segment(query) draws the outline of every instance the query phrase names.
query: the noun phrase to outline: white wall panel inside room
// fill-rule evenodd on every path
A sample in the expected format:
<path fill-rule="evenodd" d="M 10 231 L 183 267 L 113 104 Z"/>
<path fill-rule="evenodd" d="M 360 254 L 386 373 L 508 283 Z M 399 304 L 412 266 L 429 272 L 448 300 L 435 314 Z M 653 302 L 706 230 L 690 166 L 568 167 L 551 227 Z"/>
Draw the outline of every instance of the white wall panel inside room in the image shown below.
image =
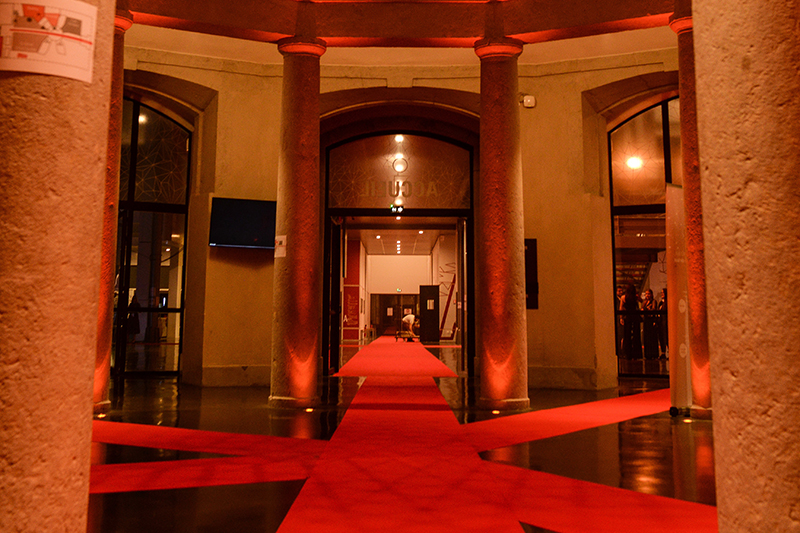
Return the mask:
<path fill-rule="evenodd" d="M 367 292 L 371 294 L 419 294 L 419 285 L 431 285 L 431 256 L 411 255 L 368 255 L 367 260 Z"/>

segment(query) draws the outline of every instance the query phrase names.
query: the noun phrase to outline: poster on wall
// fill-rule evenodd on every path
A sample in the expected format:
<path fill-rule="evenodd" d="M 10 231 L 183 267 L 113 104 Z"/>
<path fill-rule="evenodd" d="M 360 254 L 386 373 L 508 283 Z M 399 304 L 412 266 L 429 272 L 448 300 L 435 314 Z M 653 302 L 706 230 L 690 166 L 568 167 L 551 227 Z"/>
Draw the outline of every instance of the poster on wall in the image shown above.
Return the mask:
<path fill-rule="evenodd" d="M 0 70 L 53 75 L 88 82 L 92 82 L 94 51 L 96 32 L 97 7 L 78 0 L 47 0 L 46 4 L 35 4 L 0 1 Z"/>

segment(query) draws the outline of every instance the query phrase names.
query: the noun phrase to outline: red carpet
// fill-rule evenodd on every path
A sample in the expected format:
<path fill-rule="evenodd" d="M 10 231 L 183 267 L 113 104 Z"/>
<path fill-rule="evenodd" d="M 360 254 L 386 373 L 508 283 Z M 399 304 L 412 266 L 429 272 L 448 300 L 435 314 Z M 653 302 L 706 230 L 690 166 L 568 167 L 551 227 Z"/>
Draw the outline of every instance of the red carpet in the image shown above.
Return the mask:
<path fill-rule="evenodd" d="M 418 341 L 408 342 L 397 340 L 389 336 L 384 336 L 377 339 L 356 353 L 339 371 L 335 376 L 421 376 L 444 377 L 457 377 L 455 373 L 427 350 Z"/>
<path fill-rule="evenodd" d="M 473 423 L 465 426 L 465 433 L 478 452 L 556 436 L 668 411 L 670 407 L 669 389 L 656 391 L 554 409 L 538 411 Z"/>
<path fill-rule="evenodd" d="M 500 495 L 502 488 L 490 474 L 486 464 L 460 436 L 460 427 L 431 378 L 403 378 L 369 377 L 358 392 L 339 427 L 281 526 L 279 532 L 432 532 L 439 531 L 482 532 L 522 532 L 521 527 Z"/>
<path fill-rule="evenodd" d="M 520 521 L 550 530 L 565 533 L 618 533 L 622 532 L 679 533 L 717 532 L 717 513 L 715 507 L 701 504 L 635 492 L 496 463 L 489 463 L 493 475 L 503 481 L 516 515 Z"/>
<path fill-rule="evenodd" d="M 663 497 L 648 495 L 481 460 L 477 452 L 587 429 L 668 410 L 669 391 L 661 391 L 562 408 L 508 416 L 460 426 L 431 377 L 456 375 L 418 343 L 395 342 L 391 337 L 377 340 L 357 353 L 338 375 L 367 376 L 330 442 L 221 433 L 95 421 L 94 441 L 101 442 L 228 454 L 233 457 L 119 465 L 103 465 L 92 467 L 91 492 L 130 491 L 305 479 L 305 484 L 281 525 L 280 532 L 408 532 L 461 531 L 487 532 L 522 531 L 519 521 L 560 532 L 717 531 L 716 508 Z"/>

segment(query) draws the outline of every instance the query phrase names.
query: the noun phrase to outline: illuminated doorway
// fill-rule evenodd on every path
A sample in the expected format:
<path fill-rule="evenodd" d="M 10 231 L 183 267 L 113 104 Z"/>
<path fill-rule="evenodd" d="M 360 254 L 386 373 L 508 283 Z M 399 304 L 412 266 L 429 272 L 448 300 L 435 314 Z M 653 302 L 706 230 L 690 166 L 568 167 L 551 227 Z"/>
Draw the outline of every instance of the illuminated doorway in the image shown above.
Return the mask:
<path fill-rule="evenodd" d="M 327 191 L 326 202 L 325 297 L 329 306 L 323 317 L 324 374 L 338 370 L 348 346 L 366 342 L 378 335 L 393 335 L 400 329 L 402 317 L 409 312 L 422 318 L 429 336 L 439 342 L 460 346 L 460 361 L 464 375 L 474 375 L 474 341 L 469 313 L 473 272 L 467 262 L 472 246 L 472 210 L 471 187 L 473 167 L 473 146 L 425 133 L 404 131 L 355 137 L 327 147 L 325 160 Z M 438 287 L 438 296 L 420 300 L 420 287 Z M 429 312 L 431 306 L 436 308 L 436 318 Z"/>
<path fill-rule="evenodd" d="M 681 183 L 680 121 L 678 98 L 661 102 L 633 116 L 610 131 L 608 137 L 611 190 L 611 208 L 614 246 L 616 351 L 618 359 L 618 374 L 622 376 L 667 376 L 669 371 L 667 337 L 666 276 L 666 188 L 668 184 Z M 621 296 L 627 289 L 631 293 L 621 301 Z"/>

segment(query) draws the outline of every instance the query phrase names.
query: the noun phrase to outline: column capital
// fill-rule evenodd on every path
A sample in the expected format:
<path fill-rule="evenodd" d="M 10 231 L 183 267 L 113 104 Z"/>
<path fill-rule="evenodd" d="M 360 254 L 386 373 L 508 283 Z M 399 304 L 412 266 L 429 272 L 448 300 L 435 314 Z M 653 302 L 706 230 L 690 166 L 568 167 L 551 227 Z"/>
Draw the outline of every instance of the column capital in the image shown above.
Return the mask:
<path fill-rule="evenodd" d="M 133 16 L 131 12 L 127 10 L 116 10 L 114 22 L 116 31 L 122 33 L 126 32 L 133 24 Z"/>
<path fill-rule="evenodd" d="M 476 54 L 481 60 L 491 58 L 510 58 L 518 56 L 523 50 L 523 42 L 515 39 L 507 38 L 500 38 L 496 39 L 488 38 L 475 42 L 474 49 Z"/>
<path fill-rule="evenodd" d="M 677 34 L 680 35 L 680 34 L 693 31 L 693 20 L 692 16 L 674 18 L 674 14 L 673 17 L 670 17 L 669 24 L 670 28 Z"/>
<path fill-rule="evenodd" d="M 324 54 L 327 48 L 325 41 L 318 39 L 305 39 L 293 37 L 278 40 L 278 49 L 281 54 L 285 55 L 289 54 L 310 55 L 320 57 Z"/>

